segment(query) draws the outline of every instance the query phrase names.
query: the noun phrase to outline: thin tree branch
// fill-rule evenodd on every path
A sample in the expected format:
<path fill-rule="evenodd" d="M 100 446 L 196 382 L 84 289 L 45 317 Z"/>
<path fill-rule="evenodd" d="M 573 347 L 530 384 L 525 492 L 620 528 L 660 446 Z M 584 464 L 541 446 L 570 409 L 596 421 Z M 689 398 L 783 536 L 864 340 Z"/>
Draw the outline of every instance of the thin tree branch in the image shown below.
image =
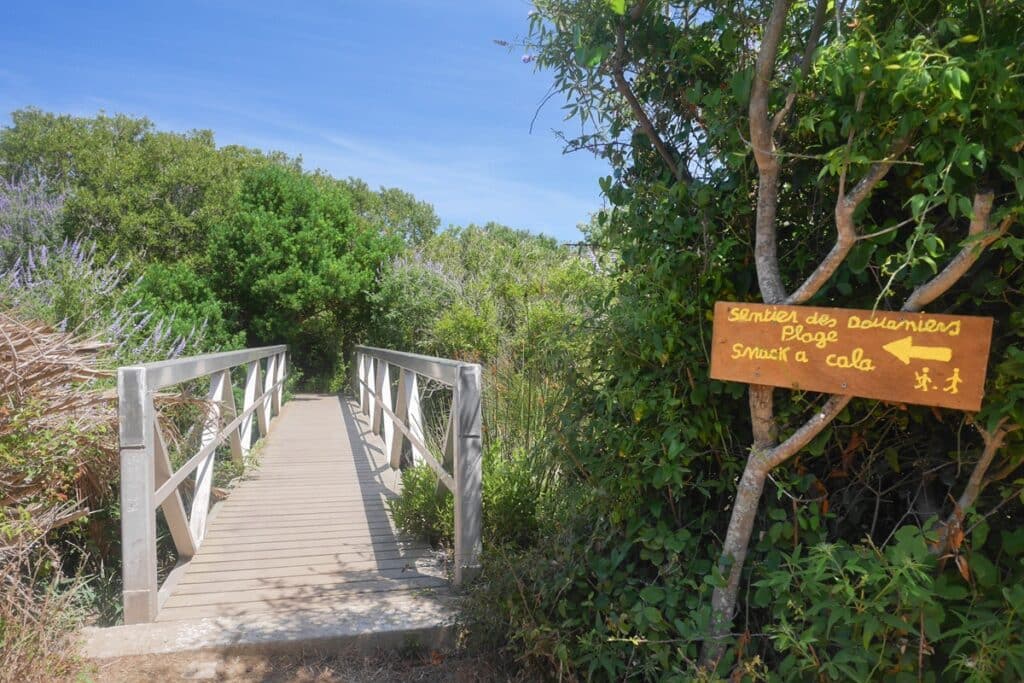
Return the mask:
<path fill-rule="evenodd" d="M 787 304 L 802 304 L 814 296 L 836 272 L 858 240 L 858 236 L 853 217 L 856 209 L 885 176 L 909 144 L 909 138 L 904 137 L 896 141 L 885 159 L 872 165 L 868 172 L 857 184 L 849 194 L 845 194 L 845 174 L 841 178 L 839 195 L 835 208 L 835 220 L 837 231 L 836 241 L 829 253 L 821 262 L 815 270 L 786 301 Z"/>
<path fill-rule="evenodd" d="M 633 91 L 624 75 L 625 25 L 624 21 L 618 25 L 616 36 L 616 48 L 615 57 L 612 64 L 612 71 L 617 90 L 626 100 L 642 128 L 677 181 L 688 183 L 692 182 L 692 177 L 688 170 L 678 164 L 675 157 L 657 130 Z"/>
<path fill-rule="evenodd" d="M 1019 460 L 1015 462 L 1011 460 L 1004 465 L 1000 470 L 987 476 L 983 484 L 983 488 L 993 483 L 1004 480 L 1019 469 L 1022 464 L 1024 464 L 1024 460 Z M 1020 429 L 1020 425 L 1016 425 L 1006 430 L 1007 435 Z"/>
<path fill-rule="evenodd" d="M 799 81 L 806 79 L 811 67 L 814 54 L 817 48 L 826 18 L 828 0 L 819 0 L 816 5 L 815 12 L 808 38 L 800 64 L 800 76 Z M 771 131 L 773 135 L 781 128 L 792 109 L 796 96 L 797 82 L 793 82 L 783 107 L 776 114 L 772 122 Z"/>
<path fill-rule="evenodd" d="M 1003 445 L 1006 436 L 1016 428 L 1006 428 L 1006 418 L 1002 418 L 993 432 L 978 427 L 985 444 L 980 458 L 975 464 L 968 481 L 955 505 L 953 510 L 940 526 L 940 538 L 930 549 L 934 555 L 944 555 L 951 550 L 956 550 L 965 535 L 962 533 L 965 511 L 973 507 L 978 497 L 989 482 L 986 478 L 987 473 L 992 464 L 996 454 Z"/>
<path fill-rule="evenodd" d="M 843 411 L 853 397 L 840 395 L 831 395 L 820 410 L 784 441 L 766 453 L 763 457 L 763 462 L 769 471 L 773 469 L 791 457 L 811 441 Z"/>
<path fill-rule="evenodd" d="M 985 429 L 980 430 L 985 444 L 982 454 L 975 466 L 967 483 L 957 503 L 960 510 L 966 510 L 973 506 L 978 496 L 984 488 L 986 483 L 986 474 L 992 463 L 997 452 L 1002 446 L 1009 431 L 1005 426 L 1006 418 L 1003 418 L 991 434 Z"/>
<path fill-rule="evenodd" d="M 777 214 L 779 165 L 775 152 L 775 145 L 768 116 L 768 107 L 771 81 L 774 71 L 779 46 L 790 4 L 789 0 L 775 0 L 771 15 L 765 28 L 754 71 L 749 108 L 749 123 L 752 148 L 759 172 L 755 233 L 755 261 L 759 286 L 763 300 L 767 303 L 779 303 L 785 301 L 787 297 L 778 263 L 776 219 Z"/>
<path fill-rule="evenodd" d="M 940 273 L 914 290 L 902 310 L 919 310 L 939 297 L 967 272 L 980 256 L 982 251 L 1005 233 L 1015 219 L 1013 214 L 1007 215 L 995 230 L 989 230 L 989 219 L 992 209 L 994 196 L 991 191 L 975 194 L 973 205 L 973 213 L 966 242 L 959 252 Z"/>

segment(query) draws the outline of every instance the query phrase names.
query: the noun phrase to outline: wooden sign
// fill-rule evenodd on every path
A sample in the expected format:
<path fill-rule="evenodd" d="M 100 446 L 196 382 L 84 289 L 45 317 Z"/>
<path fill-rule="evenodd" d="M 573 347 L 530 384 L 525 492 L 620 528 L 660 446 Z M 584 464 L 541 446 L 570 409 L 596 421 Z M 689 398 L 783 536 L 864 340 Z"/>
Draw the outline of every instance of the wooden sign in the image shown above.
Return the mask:
<path fill-rule="evenodd" d="M 711 378 L 725 380 L 975 411 L 980 410 L 992 333 L 993 318 L 795 306 L 774 306 L 750 303 L 716 302 L 714 315 Z"/>

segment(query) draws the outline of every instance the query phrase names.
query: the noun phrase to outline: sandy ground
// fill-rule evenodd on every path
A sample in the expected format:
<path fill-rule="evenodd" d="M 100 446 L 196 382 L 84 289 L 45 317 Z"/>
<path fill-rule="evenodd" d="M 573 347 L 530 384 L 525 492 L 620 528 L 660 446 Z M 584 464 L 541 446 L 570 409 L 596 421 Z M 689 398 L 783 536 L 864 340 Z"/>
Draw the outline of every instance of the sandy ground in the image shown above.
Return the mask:
<path fill-rule="evenodd" d="M 358 657 L 321 656 L 315 653 L 300 655 L 220 655 L 212 653 L 188 653 L 127 657 L 93 662 L 75 683 L 145 683 L 189 681 L 284 683 L 387 683 L 399 681 L 441 683 L 465 683 L 506 680 L 492 665 L 478 660 L 452 658 L 437 652 L 403 659 L 396 656 Z"/>

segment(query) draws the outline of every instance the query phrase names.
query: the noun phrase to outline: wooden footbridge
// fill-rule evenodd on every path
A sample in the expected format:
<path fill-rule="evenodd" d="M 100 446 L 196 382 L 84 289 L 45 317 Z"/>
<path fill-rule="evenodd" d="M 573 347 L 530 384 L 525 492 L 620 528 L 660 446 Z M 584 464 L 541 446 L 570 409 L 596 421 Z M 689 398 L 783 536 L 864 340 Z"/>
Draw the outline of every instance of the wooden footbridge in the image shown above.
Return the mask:
<path fill-rule="evenodd" d="M 423 626 L 423 615 L 437 615 L 451 584 L 457 585 L 476 567 L 480 546 L 480 369 L 478 365 L 358 346 L 354 396 L 299 394 L 286 401 L 287 348 L 268 347 L 120 368 L 118 376 L 122 480 L 121 485 L 125 624 L 169 625 L 218 623 L 243 630 L 242 625 L 265 621 L 290 638 L 302 631 L 302 625 L 319 624 L 318 638 L 360 622 L 401 630 L 404 625 Z M 453 556 L 445 559 L 420 540 L 403 536 L 395 527 L 387 503 L 400 491 L 402 457 L 430 464 L 456 498 L 456 541 Z M 209 389 L 198 427 L 203 431 L 199 450 L 175 467 L 158 416 L 160 401 L 174 386 L 208 379 Z M 447 432 L 439 452 L 431 452 L 424 434 L 420 387 L 424 381 L 451 392 Z M 222 502 L 210 508 L 215 460 L 226 456 L 246 466 L 246 473 Z M 165 528 L 179 561 L 161 584 L 158 580 L 158 532 Z"/>

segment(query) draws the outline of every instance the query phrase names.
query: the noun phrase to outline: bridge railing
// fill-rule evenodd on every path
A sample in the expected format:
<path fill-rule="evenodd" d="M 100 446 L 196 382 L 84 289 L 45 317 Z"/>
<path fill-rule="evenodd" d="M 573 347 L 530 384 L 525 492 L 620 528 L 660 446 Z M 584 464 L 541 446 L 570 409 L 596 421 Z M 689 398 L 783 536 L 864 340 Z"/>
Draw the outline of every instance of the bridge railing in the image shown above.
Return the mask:
<path fill-rule="evenodd" d="M 356 346 L 357 393 L 362 411 L 370 417 L 372 431 L 383 435 L 392 469 L 400 468 L 404 439 L 408 439 L 415 462 L 425 462 L 434 470 L 439 480 L 454 496 L 455 529 L 454 538 L 454 584 L 459 585 L 478 568 L 481 545 L 481 511 L 482 459 L 481 436 L 481 367 L 475 364 L 363 346 Z M 432 380 L 451 388 L 452 401 L 442 448 L 444 463 L 438 461 L 427 446 L 424 434 L 418 377 Z M 393 395 L 392 367 L 398 370 L 397 393 Z"/>
<path fill-rule="evenodd" d="M 128 624 L 154 621 L 173 584 L 176 571 L 158 587 L 156 508 L 162 509 L 181 565 L 195 555 L 205 535 L 216 452 L 220 445 L 229 441 L 232 459 L 243 464 L 253 444 L 253 419 L 255 415 L 260 438 L 268 433 L 272 417 L 280 411 L 286 375 L 287 346 L 269 346 L 118 368 L 118 400 L 121 480 L 120 489 L 122 542 L 124 622 Z M 159 426 L 153 396 L 161 389 L 209 376 L 211 382 L 204 409 L 200 449 L 175 471 L 172 466 L 168 446 Z M 242 411 L 237 411 L 230 370 L 242 366 L 246 367 Z M 190 510 L 187 514 L 179 486 L 191 475 L 194 486 Z"/>

